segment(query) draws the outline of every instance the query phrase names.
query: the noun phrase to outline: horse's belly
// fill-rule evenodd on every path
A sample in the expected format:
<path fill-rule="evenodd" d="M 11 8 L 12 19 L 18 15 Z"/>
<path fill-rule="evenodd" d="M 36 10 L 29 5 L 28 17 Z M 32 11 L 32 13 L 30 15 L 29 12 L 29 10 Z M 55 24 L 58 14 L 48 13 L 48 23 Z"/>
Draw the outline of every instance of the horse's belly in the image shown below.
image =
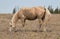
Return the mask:
<path fill-rule="evenodd" d="M 34 20 L 38 17 L 36 16 L 27 16 L 26 18 L 29 20 Z"/>

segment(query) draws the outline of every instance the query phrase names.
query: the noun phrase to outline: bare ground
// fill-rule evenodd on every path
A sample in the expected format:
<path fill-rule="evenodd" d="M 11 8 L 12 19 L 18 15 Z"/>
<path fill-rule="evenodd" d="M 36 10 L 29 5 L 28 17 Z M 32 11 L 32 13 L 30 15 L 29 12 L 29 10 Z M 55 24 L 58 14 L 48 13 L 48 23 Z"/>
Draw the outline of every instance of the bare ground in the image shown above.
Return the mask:
<path fill-rule="evenodd" d="M 27 20 L 26 23 L 25 27 L 22 27 L 20 20 L 17 24 L 17 28 L 16 26 L 17 32 L 9 32 L 8 29 L 10 25 L 9 24 L 10 21 L 12 16 L 11 14 L 0 14 L 0 39 L 60 39 L 60 14 L 52 14 L 52 18 L 51 19 L 48 23 L 47 28 L 48 32 L 39 32 L 38 29 L 39 31 L 38 20 L 30 21 Z M 38 31 L 38 32 L 37 33 L 37 31 Z"/>

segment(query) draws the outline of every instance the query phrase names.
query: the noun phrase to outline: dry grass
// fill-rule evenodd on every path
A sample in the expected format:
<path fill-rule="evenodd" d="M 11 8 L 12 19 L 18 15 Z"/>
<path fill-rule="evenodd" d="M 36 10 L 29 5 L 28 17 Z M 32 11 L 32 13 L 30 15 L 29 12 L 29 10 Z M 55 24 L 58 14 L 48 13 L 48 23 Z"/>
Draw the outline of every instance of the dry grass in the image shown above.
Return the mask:
<path fill-rule="evenodd" d="M 51 32 L 37 32 L 34 30 L 39 30 L 38 21 L 36 20 L 32 21 L 28 21 L 27 19 L 25 27 L 22 27 L 21 24 L 20 20 L 18 24 L 17 22 L 17 29 L 16 27 L 17 31 L 18 32 L 10 32 L 8 31 L 9 25 L 9 23 L 11 19 L 12 15 L 10 14 L 0 14 L 0 39 L 60 39 L 60 14 L 53 14 L 52 17 L 47 26 L 47 29 L 48 31 L 51 30 Z"/>

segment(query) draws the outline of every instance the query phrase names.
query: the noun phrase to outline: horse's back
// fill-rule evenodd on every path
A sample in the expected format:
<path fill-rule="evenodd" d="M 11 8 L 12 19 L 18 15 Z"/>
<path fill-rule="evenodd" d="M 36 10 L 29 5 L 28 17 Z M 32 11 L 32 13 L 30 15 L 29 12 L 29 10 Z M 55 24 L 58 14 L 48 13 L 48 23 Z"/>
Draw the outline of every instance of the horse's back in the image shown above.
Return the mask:
<path fill-rule="evenodd" d="M 35 7 L 29 8 L 23 7 L 25 8 L 21 8 L 22 14 L 23 15 L 25 15 L 23 16 L 29 19 L 36 19 L 38 15 L 39 16 L 42 17 L 44 13 L 45 12 L 44 7 L 38 6 L 40 7 Z"/>

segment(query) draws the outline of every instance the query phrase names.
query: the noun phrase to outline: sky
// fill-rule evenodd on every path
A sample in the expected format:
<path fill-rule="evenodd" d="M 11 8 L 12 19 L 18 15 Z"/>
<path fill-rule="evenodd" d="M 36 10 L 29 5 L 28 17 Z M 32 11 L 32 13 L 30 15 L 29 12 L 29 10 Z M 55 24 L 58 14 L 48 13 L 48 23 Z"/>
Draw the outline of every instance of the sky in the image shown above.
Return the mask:
<path fill-rule="evenodd" d="M 24 7 L 30 7 L 39 6 L 43 6 L 48 7 L 50 4 L 52 7 L 53 8 L 59 7 L 60 9 L 60 0 L 0 0 L 0 13 L 12 13 L 14 7 L 18 8 L 19 6 L 19 8 Z"/>

